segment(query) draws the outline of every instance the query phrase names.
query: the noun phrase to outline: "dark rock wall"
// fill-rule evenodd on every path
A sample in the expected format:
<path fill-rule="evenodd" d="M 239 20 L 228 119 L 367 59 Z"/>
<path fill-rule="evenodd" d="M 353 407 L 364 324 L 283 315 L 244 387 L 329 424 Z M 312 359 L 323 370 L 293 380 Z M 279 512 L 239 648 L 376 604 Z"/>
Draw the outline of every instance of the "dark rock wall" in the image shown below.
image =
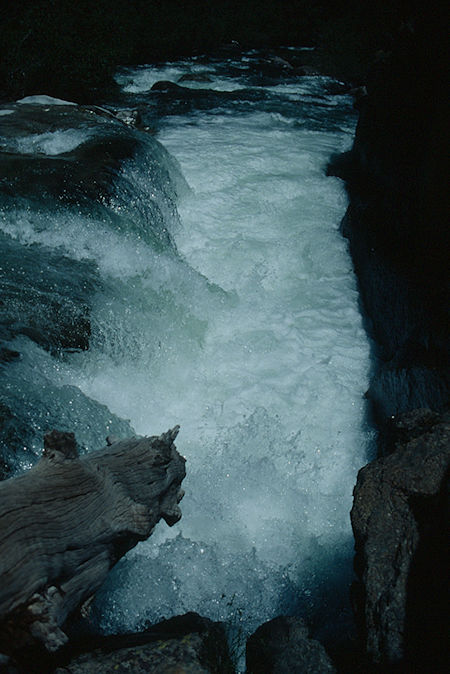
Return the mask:
<path fill-rule="evenodd" d="M 448 611 L 447 573 L 448 555 L 445 532 L 448 509 L 448 471 L 450 464 L 450 414 L 434 414 L 427 410 L 419 410 L 403 416 L 397 426 L 396 451 L 371 463 L 359 471 L 351 516 L 356 545 L 355 568 L 359 578 L 353 587 L 353 600 L 362 636 L 370 659 L 383 667 L 404 664 L 406 671 L 429 672 L 446 671 L 448 649 L 445 636 Z"/>
<path fill-rule="evenodd" d="M 448 403 L 449 363 L 448 339 L 449 331 L 449 314 L 448 253 L 449 249 L 447 185 L 448 165 L 448 110 L 446 41 L 444 16 L 431 8 L 427 16 L 417 12 L 401 24 L 392 51 L 378 53 L 367 82 L 367 95 L 359 100 L 360 114 L 353 150 L 331 163 L 329 171 L 346 179 L 350 205 L 343 222 L 343 234 L 348 237 L 369 330 L 375 340 L 376 364 L 369 393 L 376 421 L 384 431 L 389 431 L 389 420 L 392 416 L 421 407 L 443 410 Z M 384 433 L 385 449 L 389 449 L 389 433 Z"/>
<path fill-rule="evenodd" d="M 349 207 L 341 226 L 349 244 L 359 284 L 361 301 L 369 333 L 373 339 L 373 369 L 368 396 L 374 421 L 380 431 L 379 458 L 360 471 L 354 497 L 352 520 L 356 544 L 355 568 L 359 580 L 354 584 L 353 601 L 370 671 L 395 672 L 445 672 L 448 655 L 445 638 L 448 622 L 446 533 L 448 529 L 449 403 L 449 303 L 448 160 L 448 60 L 446 20 L 438 6 L 431 1 L 427 6 L 407 11 L 389 50 L 379 52 L 357 103 L 360 114 L 353 150 L 332 160 L 328 171 L 345 179 L 349 197 Z"/>

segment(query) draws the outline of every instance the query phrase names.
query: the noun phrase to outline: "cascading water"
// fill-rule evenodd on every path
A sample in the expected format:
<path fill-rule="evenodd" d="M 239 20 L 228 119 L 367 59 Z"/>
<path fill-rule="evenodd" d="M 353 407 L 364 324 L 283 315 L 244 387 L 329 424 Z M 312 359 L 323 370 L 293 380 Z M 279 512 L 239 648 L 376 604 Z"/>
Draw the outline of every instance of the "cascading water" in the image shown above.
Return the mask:
<path fill-rule="evenodd" d="M 97 599 L 95 613 L 102 630 L 136 630 L 147 622 L 191 610 L 250 628 L 280 613 L 303 612 L 319 626 L 335 611 L 344 610 L 353 549 L 349 518 L 352 489 L 358 468 L 366 462 L 372 438 L 365 420 L 364 393 L 368 385 L 369 348 L 358 310 L 357 290 L 346 245 L 337 228 L 345 208 L 345 194 L 337 178 L 325 178 L 324 167 L 331 153 L 349 148 L 355 120 L 350 101 L 335 82 L 323 77 L 298 78 L 290 71 L 280 80 L 280 65 L 253 52 L 241 58 L 185 60 L 165 66 L 123 70 L 117 78 L 123 90 L 121 105 L 141 108 L 141 130 L 131 129 L 109 116 L 39 96 L 1 109 L 4 180 L 1 186 L 2 306 L 1 416 L 3 452 L 11 470 L 30 465 L 38 454 L 43 432 L 52 426 L 73 430 L 86 451 L 101 446 L 105 435 L 153 434 L 181 424 L 177 447 L 188 458 L 182 521 L 171 530 L 161 523 L 152 537 L 129 553 L 114 569 Z M 150 91 L 156 80 L 181 80 L 184 88 L 163 84 Z"/>

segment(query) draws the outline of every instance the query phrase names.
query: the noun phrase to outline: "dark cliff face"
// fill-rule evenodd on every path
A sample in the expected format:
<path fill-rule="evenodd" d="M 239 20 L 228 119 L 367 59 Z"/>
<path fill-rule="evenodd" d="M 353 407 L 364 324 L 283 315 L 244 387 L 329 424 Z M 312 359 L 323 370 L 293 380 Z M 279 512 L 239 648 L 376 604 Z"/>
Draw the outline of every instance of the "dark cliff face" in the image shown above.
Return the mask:
<path fill-rule="evenodd" d="M 353 149 L 330 162 L 329 173 L 345 178 L 350 204 L 342 225 L 344 235 L 348 237 L 369 332 L 373 338 L 374 362 L 368 397 L 380 432 L 380 454 L 387 454 L 360 471 L 354 497 L 352 520 L 356 543 L 354 605 L 360 633 L 373 671 L 446 671 L 445 634 L 448 612 L 445 596 L 447 561 L 444 542 L 447 527 L 449 446 L 448 421 L 449 385 L 449 250 L 447 178 L 448 174 L 448 61 L 445 18 L 431 5 L 403 21 L 391 51 L 379 53 L 368 77 L 365 95 L 359 100 L 360 116 Z"/>
<path fill-rule="evenodd" d="M 389 430 L 389 419 L 400 413 L 422 407 L 442 410 L 448 404 L 449 362 L 448 342 L 449 314 L 448 252 L 449 248 L 447 188 L 448 134 L 447 70 L 445 24 L 439 14 L 430 12 L 430 17 L 416 16 L 403 23 L 391 52 L 379 53 L 368 79 L 367 94 L 360 103 L 360 117 L 353 149 L 347 156 L 339 158 L 329 170 L 346 179 L 350 202 L 343 224 L 344 235 L 348 237 L 359 282 L 362 302 L 376 346 L 378 362 L 374 369 L 369 395 L 377 423 L 385 430 Z"/>
<path fill-rule="evenodd" d="M 376 663 L 382 672 L 447 672 L 447 639 L 448 597 L 447 593 L 448 557 L 446 514 L 448 510 L 448 468 L 450 461 L 450 417 L 448 413 L 440 415 L 426 410 L 417 410 L 402 416 L 397 422 L 395 451 L 388 456 L 381 457 L 360 470 L 354 493 L 354 500 L 351 516 L 355 539 L 355 570 L 359 579 L 352 585 L 352 598 L 358 625 L 370 661 Z"/>

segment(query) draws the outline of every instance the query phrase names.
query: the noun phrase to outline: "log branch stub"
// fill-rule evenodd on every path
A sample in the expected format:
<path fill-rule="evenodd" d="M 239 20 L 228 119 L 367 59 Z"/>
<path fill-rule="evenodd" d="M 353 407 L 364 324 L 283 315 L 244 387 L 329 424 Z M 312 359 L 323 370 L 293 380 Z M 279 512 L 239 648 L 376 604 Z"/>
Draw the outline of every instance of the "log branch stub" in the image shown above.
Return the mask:
<path fill-rule="evenodd" d="M 57 430 L 53 430 L 44 436 L 44 446 L 43 457 L 51 459 L 55 458 L 57 452 L 62 458 L 69 459 L 74 459 L 78 457 L 78 449 L 74 433 L 68 432 L 62 432 Z"/>

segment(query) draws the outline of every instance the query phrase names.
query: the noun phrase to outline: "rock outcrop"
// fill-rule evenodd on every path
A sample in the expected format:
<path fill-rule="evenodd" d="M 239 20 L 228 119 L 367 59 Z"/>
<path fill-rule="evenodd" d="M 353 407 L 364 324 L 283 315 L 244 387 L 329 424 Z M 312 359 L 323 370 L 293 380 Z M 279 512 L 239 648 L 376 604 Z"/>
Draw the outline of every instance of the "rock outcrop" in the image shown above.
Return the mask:
<path fill-rule="evenodd" d="M 448 418 L 450 373 L 449 330 L 450 286 L 448 272 L 449 229 L 447 180 L 448 170 L 448 39 L 443 9 L 432 2 L 425 8 L 414 3 L 404 9 L 404 20 L 389 49 L 380 51 L 356 102 L 360 115 L 353 149 L 333 159 L 328 171 L 345 179 L 350 203 L 342 225 L 344 235 L 348 238 L 368 330 L 373 339 L 374 362 L 368 396 L 373 420 L 379 431 L 379 458 L 360 472 L 355 493 L 352 521 L 356 540 L 356 569 L 359 579 L 352 592 L 359 626 L 371 662 L 384 671 L 444 671 L 448 606 L 444 597 L 446 585 L 445 537 L 448 526 L 445 505 L 450 440 Z"/>
<path fill-rule="evenodd" d="M 391 455 L 375 460 L 360 471 L 354 493 L 354 503 L 351 515 L 356 544 L 355 568 L 360 580 L 354 587 L 353 597 L 358 621 L 370 660 L 385 667 L 397 664 L 415 666 L 414 671 L 442 672 L 446 662 L 447 584 L 448 557 L 446 535 L 448 524 L 448 481 L 450 462 L 450 413 L 441 417 L 425 409 L 404 416 L 397 424 L 397 447 Z"/>

